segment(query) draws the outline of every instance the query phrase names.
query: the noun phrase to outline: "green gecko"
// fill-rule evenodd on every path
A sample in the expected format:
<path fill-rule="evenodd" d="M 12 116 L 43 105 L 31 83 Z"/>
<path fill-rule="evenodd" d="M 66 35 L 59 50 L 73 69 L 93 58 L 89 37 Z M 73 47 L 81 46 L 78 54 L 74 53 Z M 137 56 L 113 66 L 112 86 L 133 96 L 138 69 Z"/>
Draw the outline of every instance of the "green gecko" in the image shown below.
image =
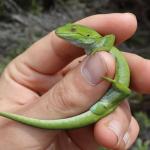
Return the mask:
<path fill-rule="evenodd" d="M 61 38 L 66 40 L 74 44 L 79 47 L 84 48 L 86 54 L 89 55 L 94 55 L 96 52 L 101 51 L 106 51 L 110 53 L 114 56 L 116 63 L 116 71 L 114 79 L 111 79 L 107 77 L 103 77 L 103 79 L 108 81 L 112 83 L 111 87 L 103 97 L 97 100 L 97 103 L 96 103 L 87 111 L 79 115 L 63 119 L 51 120 L 41 120 L 27 117 L 7 112 L 0 112 L 0 116 L 2 116 L 16 121 L 30 126 L 47 129 L 65 129 L 63 130 L 69 129 L 78 128 L 86 126 L 96 122 L 102 118 L 106 116 L 115 110 L 120 103 L 121 102 L 128 96 L 130 95 L 131 91 L 128 87 L 129 87 L 130 81 L 130 71 L 127 63 L 124 57 L 120 51 L 114 46 L 115 38 L 113 34 L 102 36 L 94 30 L 85 26 L 77 24 L 73 24 L 69 23 L 65 25 L 60 27 L 58 27 L 55 31 L 56 35 Z"/>

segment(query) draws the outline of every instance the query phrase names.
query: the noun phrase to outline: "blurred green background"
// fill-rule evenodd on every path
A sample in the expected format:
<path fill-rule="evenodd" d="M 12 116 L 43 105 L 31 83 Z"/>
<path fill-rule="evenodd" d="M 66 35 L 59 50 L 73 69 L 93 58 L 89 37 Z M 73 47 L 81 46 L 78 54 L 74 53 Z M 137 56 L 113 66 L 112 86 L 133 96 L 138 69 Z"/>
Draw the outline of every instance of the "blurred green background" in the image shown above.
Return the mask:
<path fill-rule="evenodd" d="M 120 48 L 124 51 L 135 53 L 141 56 L 146 58 L 150 58 L 150 0 L 86 0 L 0 0 L 0 72 L 2 72 L 6 65 L 15 57 L 22 52 L 27 48 L 33 43 L 57 27 L 68 22 L 72 22 L 90 15 L 95 14 L 103 13 L 124 12 L 131 12 L 135 14 L 137 18 L 138 22 L 138 28 L 135 34 L 131 39 L 120 45 Z M 140 125 L 141 130 L 138 138 L 131 150 L 149 150 L 150 148 L 150 95 L 143 95 L 135 92 L 130 98 L 131 109 L 133 113 L 137 119 Z"/>

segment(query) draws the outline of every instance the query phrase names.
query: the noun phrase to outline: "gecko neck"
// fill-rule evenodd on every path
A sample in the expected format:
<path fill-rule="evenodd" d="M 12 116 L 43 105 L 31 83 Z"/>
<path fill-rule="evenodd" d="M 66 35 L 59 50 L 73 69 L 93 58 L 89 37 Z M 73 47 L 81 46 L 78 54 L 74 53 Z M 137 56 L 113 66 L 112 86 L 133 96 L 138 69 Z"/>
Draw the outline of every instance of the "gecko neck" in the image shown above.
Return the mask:
<path fill-rule="evenodd" d="M 82 47 L 84 48 L 87 55 L 91 54 L 93 51 L 99 49 L 103 46 L 101 42 L 100 43 L 100 39 L 91 44 L 87 45 L 83 45 Z"/>
<path fill-rule="evenodd" d="M 86 54 L 88 54 L 88 55 L 94 52 L 99 51 L 108 51 L 109 52 L 112 47 L 106 46 L 105 43 L 104 44 L 101 40 L 97 40 L 96 42 L 87 46 L 86 44 L 83 48 L 85 49 Z"/>

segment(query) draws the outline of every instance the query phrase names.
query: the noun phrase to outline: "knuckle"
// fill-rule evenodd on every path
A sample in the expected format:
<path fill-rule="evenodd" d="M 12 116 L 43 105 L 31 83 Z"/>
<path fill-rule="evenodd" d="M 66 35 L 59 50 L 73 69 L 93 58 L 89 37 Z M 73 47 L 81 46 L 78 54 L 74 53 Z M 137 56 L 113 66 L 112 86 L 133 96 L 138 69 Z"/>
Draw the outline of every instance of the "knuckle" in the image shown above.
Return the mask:
<path fill-rule="evenodd" d="M 55 86 L 51 91 L 51 96 L 53 100 L 52 101 L 55 111 L 56 111 L 64 115 L 73 114 L 71 115 L 75 114 L 75 112 L 79 109 L 77 108 L 81 108 L 81 104 L 77 102 L 79 101 L 75 99 L 78 97 L 74 87 L 70 85 L 68 89 L 68 85 L 67 87 L 64 82 L 61 82 Z"/>

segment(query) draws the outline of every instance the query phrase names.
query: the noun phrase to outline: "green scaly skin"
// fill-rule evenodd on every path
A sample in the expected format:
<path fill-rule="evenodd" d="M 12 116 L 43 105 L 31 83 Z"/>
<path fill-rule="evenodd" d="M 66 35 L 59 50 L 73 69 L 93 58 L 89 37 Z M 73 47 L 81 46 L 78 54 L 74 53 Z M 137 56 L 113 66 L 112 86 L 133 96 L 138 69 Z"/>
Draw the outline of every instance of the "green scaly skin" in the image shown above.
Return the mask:
<path fill-rule="evenodd" d="M 87 55 L 93 54 L 97 52 L 98 51 L 106 51 L 112 54 L 114 57 L 116 61 L 116 71 L 114 80 L 110 79 L 111 78 L 104 77 L 105 80 L 112 83 L 112 86 L 104 96 L 100 99 L 98 99 L 97 103 L 92 106 L 89 110 L 81 114 L 69 118 L 54 120 L 41 120 L 27 117 L 7 112 L 0 112 L 0 116 L 6 117 L 21 123 L 35 127 L 47 129 L 70 129 L 83 127 L 96 122 L 107 115 L 114 111 L 116 108 L 131 92 L 129 88 L 130 78 L 130 73 L 128 65 L 125 59 L 122 54 L 114 45 L 115 38 L 114 35 L 110 35 L 102 36 L 94 30 L 84 26 L 76 24 L 67 24 L 63 26 L 56 29 L 56 35 L 76 45 L 77 46 L 84 48 Z"/>

